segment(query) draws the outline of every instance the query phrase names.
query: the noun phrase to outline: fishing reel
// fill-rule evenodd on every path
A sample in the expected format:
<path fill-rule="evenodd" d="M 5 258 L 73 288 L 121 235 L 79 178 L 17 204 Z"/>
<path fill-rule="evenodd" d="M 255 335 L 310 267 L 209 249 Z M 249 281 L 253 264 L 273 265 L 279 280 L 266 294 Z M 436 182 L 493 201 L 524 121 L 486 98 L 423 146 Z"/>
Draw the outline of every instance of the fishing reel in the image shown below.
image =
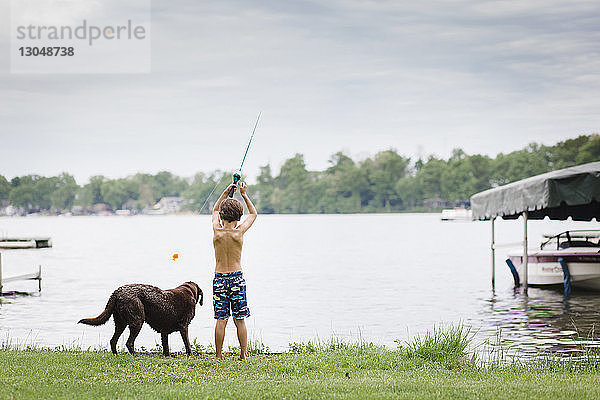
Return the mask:
<path fill-rule="evenodd" d="M 236 186 L 241 179 L 241 175 L 237 172 L 235 172 L 232 177 L 232 183 Z M 229 198 L 233 198 L 233 196 L 236 188 L 235 186 L 231 188 L 228 195 Z"/>

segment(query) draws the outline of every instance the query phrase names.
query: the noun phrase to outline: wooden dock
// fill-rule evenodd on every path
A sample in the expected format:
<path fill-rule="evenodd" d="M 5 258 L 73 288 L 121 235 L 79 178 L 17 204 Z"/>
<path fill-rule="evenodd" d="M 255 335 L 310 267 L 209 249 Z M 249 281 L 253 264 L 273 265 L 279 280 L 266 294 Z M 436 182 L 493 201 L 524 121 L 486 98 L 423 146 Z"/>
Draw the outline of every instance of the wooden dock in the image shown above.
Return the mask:
<path fill-rule="evenodd" d="M 42 281 L 41 272 L 41 265 L 38 266 L 38 271 L 33 273 L 26 274 L 5 278 L 2 275 L 2 263 L 1 252 L 0 255 L 0 297 L 3 292 L 3 287 L 5 283 L 24 280 L 38 280 L 38 290 L 41 291 L 41 279 Z"/>
<path fill-rule="evenodd" d="M 45 237 L 39 237 L 35 238 L 0 238 L 0 249 L 18 249 L 41 248 L 47 248 L 52 247 L 52 242 L 51 238 Z"/>

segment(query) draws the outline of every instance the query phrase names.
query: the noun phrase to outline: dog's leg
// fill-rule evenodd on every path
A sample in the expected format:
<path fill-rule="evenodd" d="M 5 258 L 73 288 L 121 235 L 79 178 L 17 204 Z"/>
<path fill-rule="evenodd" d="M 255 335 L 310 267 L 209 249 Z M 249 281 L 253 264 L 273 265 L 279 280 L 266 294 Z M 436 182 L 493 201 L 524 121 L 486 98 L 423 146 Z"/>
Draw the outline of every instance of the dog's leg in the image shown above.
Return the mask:
<path fill-rule="evenodd" d="M 168 334 L 166 333 L 161 333 L 161 337 L 163 350 L 163 355 L 165 356 L 169 356 L 170 354 L 168 340 Z"/>
<path fill-rule="evenodd" d="M 113 336 L 110 341 L 111 350 L 113 354 L 117 355 L 117 351 L 116 347 L 118 340 L 125 329 L 127 325 L 122 323 L 117 323 L 115 320 L 115 331 Z"/>
<path fill-rule="evenodd" d="M 191 347 L 189 342 L 188 331 L 188 327 L 185 327 L 180 330 L 180 333 L 185 346 L 186 352 L 188 356 L 192 354 Z"/>
<path fill-rule="evenodd" d="M 126 343 L 126 346 L 131 354 L 135 356 L 134 344 L 135 340 L 139 333 L 142 327 L 143 322 L 137 325 L 129 325 L 130 334 L 128 339 Z"/>

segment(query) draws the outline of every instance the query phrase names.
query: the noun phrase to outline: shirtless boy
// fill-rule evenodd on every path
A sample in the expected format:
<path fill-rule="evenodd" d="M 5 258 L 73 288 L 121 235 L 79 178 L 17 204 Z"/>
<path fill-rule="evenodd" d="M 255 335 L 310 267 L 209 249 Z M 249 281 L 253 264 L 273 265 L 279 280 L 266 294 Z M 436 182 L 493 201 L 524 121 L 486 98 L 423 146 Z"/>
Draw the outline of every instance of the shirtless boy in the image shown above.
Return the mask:
<path fill-rule="evenodd" d="M 222 359 L 223 342 L 228 319 L 232 312 L 240 347 L 240 359 L 245 360 L 247 356 L 247 330 L 244 319 L 250 316 L 246 298 L 246 283 L 242 275 L 241 266 L 241 255 L 244 233 L 252 226 L 257 216 L 257 211 L 246 193 L 247 187 L 244 183 L 240 183 L 240 193 L 249 211 L 249 215 L 242 223 L 238 224 L 243 213 L 243 206 L 238 200 L 227 197 L 230 190 L 236 187 L 233 183 L 224 191 L 213 208 L 212 221 L 214 235 L 213 242 L 216 260 L 215 277 L 213 281 L 213 295 L 214 317 L 216 319 L 215 334 L 216 358 Z"/>

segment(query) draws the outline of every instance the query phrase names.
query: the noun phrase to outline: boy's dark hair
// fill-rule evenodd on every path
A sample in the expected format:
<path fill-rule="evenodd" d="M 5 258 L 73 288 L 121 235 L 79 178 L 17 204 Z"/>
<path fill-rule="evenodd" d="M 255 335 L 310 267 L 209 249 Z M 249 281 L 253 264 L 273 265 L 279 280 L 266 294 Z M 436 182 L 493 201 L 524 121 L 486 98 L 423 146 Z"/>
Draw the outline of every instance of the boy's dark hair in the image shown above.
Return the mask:
<path fill-rule="evenodd" d="M 237 200 L 232 198 L 228 198 L 223 200 L 220 206 L 220 210 L 219 212 L 221 219 L 230 222 L 235 221 L 239 221 L 243 213 L 243 208 L 242 204 Z"/>

